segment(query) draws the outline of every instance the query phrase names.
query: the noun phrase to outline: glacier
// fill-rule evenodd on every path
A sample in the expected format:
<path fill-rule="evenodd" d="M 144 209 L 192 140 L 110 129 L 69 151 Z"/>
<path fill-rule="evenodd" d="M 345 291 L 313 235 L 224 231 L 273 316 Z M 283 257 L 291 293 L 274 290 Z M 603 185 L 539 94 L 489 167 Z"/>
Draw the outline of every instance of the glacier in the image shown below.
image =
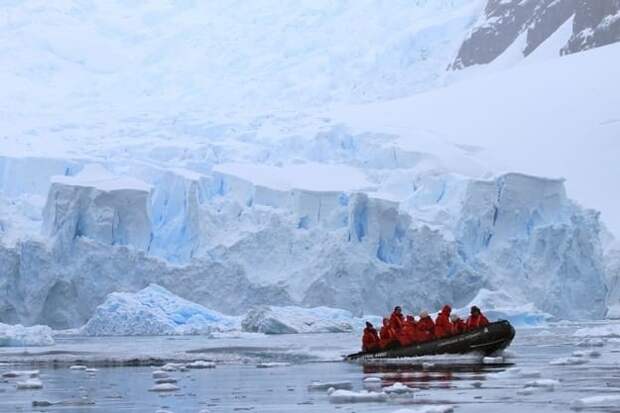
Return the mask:
<path fill-rule="evenodd" d="M 277 8 L 256 26 L 247 16 L 271 3 L 267 0 L 235 10 L 213 5 L 227 19 L 217 20 L 198 3 L 188 2 L 184 7 L 132 5 L 137 17 L 119 18 L 119 5 L 92 6 L 70 1 L 58 6 L 42 3 L 21 9 L 11 6 L 12 23 L 4 45 L 17 53 L 3 77 L 2 104 L 4 130 L 0 140 L 0 323 L 45 324 L 57 329 L 74 328 L 114 315 L 108 310 L 118 304 L 129 321 L 132 311 L 147 311 L 156 331 L 178 331 L 166 311 L 150 313 L 135 295 L 152 284 L 205 309 L 238 318 L 254 307 L 328 307 L 350 312 L 353 317 L 387 313 L 397 302 L 410 312 L 435 311 L 448 302 L 459 308 L 480 300 L 502 316 L 522 317 L 524 324 L 543 320 L 597 318 L 617 314 L 619 295 L 616 255 L 601 243 L 603 233 L 618 231 L 617 200 L 597 189 L 616 184 L 607 167 L 615 161 L 620 103 L 615 70 L 618 44 L 556 59 L 521 64 L 480 78 L 469 72 L 445 73 L 464 35 L 476 23 L 483 1 L 457 0 L 384 3 L 344 1 Z M 206 38 L 195 17 L 206 12 L 214 33 L 239 35 L 250 46 L 242 57 Z M 325 33 L 363 15 L 376 17 L 360 37 L 338 29 L 341 46 Z M 49 48 L 31 41 L 57 21 L 66 22 L 67 33 L 54 31 Z M 108 51 L 101 56 L 83 43 L 69 40 L 88 37 Z M 169 41 L 163 49 L 143 35 L 157 32 Z M 313 22 L 309 27 L 291 29 L 289 16 Z M 213 45 L 212 54 L 196 57 L 195 45 Z M 41 98 L 54 80 L 67 86 Z M 208 67 L 208 76 L 196 76 L 196 67 Z M 327 58 L 317 55 L 321 44 L 328 49 Z M 183 57 L 179 72 L 167 72 Z M 92 18 L 105 9 L 105 22 Z M 37 66 L 33 54 L 50 66 Z M 274 45 L 260 42 L 274 34 Z M 137 80 L 134 68 L 146 66 Z M 240 30 L 250 24 L 257 32 Z M 288 33 L 283 44 L 279 30 Z"/>

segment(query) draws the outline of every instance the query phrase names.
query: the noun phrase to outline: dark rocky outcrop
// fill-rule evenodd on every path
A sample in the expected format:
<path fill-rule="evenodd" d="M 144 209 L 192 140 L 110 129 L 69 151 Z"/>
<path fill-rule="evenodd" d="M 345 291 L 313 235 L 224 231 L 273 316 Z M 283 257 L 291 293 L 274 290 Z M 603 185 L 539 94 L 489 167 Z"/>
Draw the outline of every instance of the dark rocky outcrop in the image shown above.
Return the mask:
<path fill-rule="evenodd" d="M 489 0 L 484 10 L 484 15 L 462 44 L 455 60 L 449 67 L 453 69 L 459 69 L 478 64 L 490 63 L 507 50 L 523 33 L 527 37 L 522 55 L 527 56 L 539 47 L 565 23 L 574 15 L 572 35 L 557 54 L 569 54 L 612 43 L 620 40 L 620 0 Z"/>

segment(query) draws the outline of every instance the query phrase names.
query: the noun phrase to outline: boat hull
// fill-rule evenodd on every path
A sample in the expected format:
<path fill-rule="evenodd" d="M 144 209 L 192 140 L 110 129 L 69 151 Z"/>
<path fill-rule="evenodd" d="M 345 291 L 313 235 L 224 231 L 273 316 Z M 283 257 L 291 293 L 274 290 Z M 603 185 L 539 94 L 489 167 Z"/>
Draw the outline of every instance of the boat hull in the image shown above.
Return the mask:
<path fill-rule="evenodd" d="M 404 347 L 399 347 L 387 350 L 376 352 L 362 352 L 353 354 L 346 356 L 345 360 L 370 360 L 388 358 L 416 357 L 423 356 L 445 354 L 455 354 L 480 353 L 486 356 L 492 354 L 509 346 L 515 335 L 515 331 L 511 324 L 507 321 L 498 321 L 481 328 L 474 330 L 455 336 L 412 345 Z"/>

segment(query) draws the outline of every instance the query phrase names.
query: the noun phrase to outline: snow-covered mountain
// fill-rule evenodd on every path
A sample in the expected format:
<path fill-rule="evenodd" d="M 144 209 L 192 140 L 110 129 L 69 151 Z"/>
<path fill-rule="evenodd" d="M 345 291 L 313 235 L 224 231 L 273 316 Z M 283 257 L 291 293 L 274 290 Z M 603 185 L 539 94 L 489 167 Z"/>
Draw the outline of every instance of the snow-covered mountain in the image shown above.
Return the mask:
<path fill-rule="evenodd" d="M 488 0 L 482 15 L 461 46 L 452 68 L 459 69 L 470 66 L 490 63 L 514 47 L 525 58 L 541 47 L 558 55 L 571 54 L 620 41 L 620 1 L 616 0 Z"/>
<path fill-rule="evenodd" d="M 597 188 L 613 186 L 616 173 L 609 173 L 619 149 L 620 92 L 615 81 L 619 44 L 551 60 L 511 64 L 512 69 L 486 74 L 446 71 L 485 3 L 477 0 L 280 2 L 258 1 L 144 3 L 71 1 L 15 3 L 3 7 L 7 35 L 1 39 L 14 58 L 2 57 L 2 131 L 0 147 L 0 322 L 41 323 L 58 328 L 81 327 L 112 292 L 137 292 L 153 282 L 183 298 L 226 314 L 241 315 L 254 305 L 343 307 L 356 315 L 384 313 L 397 302 L 411 310 L 436 309 L 448 301 L 460 308 L 482 294 L 488 302 L 512 300 L 501 307 L 528 308 L 560 318 L 603 317 L 620 295 L 605 256 L 612 256 L 602 241 L 603 221 L 616 233 L 620 222 L 613 212 L 620 199 Z"/>

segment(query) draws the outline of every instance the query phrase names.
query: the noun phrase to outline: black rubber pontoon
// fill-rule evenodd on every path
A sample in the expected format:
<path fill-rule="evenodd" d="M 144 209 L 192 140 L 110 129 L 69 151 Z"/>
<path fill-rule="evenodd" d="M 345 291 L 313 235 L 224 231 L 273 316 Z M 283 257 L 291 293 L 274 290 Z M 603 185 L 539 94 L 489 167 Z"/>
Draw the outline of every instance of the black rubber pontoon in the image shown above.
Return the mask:
<path fill-rule="evenodd" d="M 515 331 L 511 324 L 507 321 L 498 321 L 481 328 L 474 330 L 455 336 L 412 345 L 405 347 L 397 347 L 392 349 L 375 352 L 360 352 L 346 356 L 345 360 L 351 361 L 356 360 L 370 360 L 386 358 L 392 358 L 415 357 L 431 355 L 448 354 L 463 354 L 477 352 L 486 356 L 492 354 L 509 346 L 515 335 Z"/>

